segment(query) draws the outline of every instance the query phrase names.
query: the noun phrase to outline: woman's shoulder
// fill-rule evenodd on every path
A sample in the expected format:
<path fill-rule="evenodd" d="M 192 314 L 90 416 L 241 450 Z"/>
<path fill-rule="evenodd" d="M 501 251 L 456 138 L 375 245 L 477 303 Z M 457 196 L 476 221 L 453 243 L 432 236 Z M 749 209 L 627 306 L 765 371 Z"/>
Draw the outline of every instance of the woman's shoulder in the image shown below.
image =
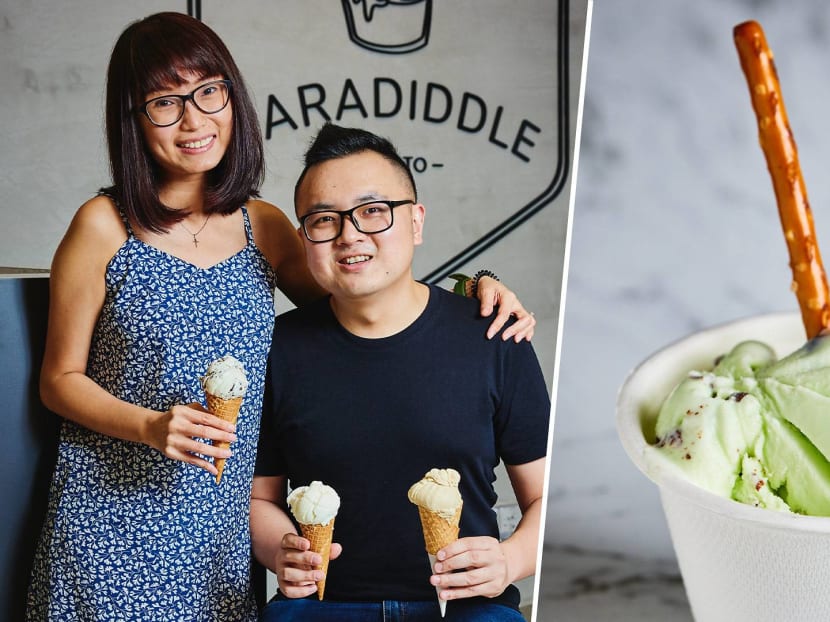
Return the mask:
<path fill-rule="evenodd" d="M 64 242 L 78 240 L 93 253 L 111 257 L 124 242 L 127 237 L 127 229 L 120 213 L 112 198 L 104 195 L 98 195 L 83 203 L 77 210 L 67 231 Z"/>
<path fill-rule="evenodd" d="M 271 203 L 260 199 L 249 200 L 246 207 L 252 220 L 260 222 L 265 226 L 283 226 L 287 223 L 290 224 L 290 220 L 286 214 L 282 209 Z"/>
<path fill-rule="evenodd" d="M 262 200 L 253 200 L 246 203 L 256 244 L 268 254 L 269 247 L 274 251 L 284 247 L 287 239 L 296 237 L 296 227 L 282 210 L 275 205 Z"/>
<path fill-rule="evenodd" d="M 122 231 L 126 237 L 126 227 L 122 216 L 113 199 L 107 195 L 99 194 L 84 202 L 78 209 L 73 219 L 72 226 L 77 226 L 84 229 L 87 233 L 111 235 L 117 231 Z"/>
<path fill-rule="evenodd" d="M 248 207 L 255 244 L 264 255 L 277 276 L 279 289 L 295 304 L 300 305 L 318 299 L 324 292 L 314 280 L 307 267 L 304 249 L 297 227 L 283 211 L 268 202 L 257 200 L 248 203 Z"/>
<path fill-rule="evenodd" d="M 111 258 L 116 254 L 127 238 L 127 230 L 112 199 L 101 196 L 96 196 L 82 204 L 76 212 L 53 257 L 51 268 L 54 279 L 64 283 L 88 283 L 83 287 L 89 287 L 91 283 L 103 283 L 102 277 Z"/>

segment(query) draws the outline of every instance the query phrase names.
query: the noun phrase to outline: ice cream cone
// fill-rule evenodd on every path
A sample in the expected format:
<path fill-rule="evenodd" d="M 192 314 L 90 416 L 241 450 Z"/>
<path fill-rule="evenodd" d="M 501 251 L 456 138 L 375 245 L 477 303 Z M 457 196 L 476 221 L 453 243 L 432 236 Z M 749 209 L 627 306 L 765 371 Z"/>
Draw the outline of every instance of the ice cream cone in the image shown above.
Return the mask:
<path fill-rule="evenodd" d="M 206 392 L 207 409 L 214 415 L 235 425 L 236 423 L 243 399 L 243 396 L 228 399 L 224 399 Z M 214 462 L 218 472 L 216 478 L 216 483 L 219 484 L 221 480 L 226 461 L 224 458 L 217 458 Z M 228 442 L 216 441 L 213 446 L 224 448 L 229 448 L 230 444 Z"/>
<path fill-rule="evenodd" d="M 303 537 L 309 540 L 311 544 L 310 550 L 311 550 L 321 555 L 322 561 L 319 567 L 325 573 L 327 573 L 329 564 L 334 524 L 335 520 L 333 517 L 327 524 L 300 524 L 300 526 Z M 326 577 L 316 583 L 319 601 L 323 599 L 326 582 Z"/>
<path fill-rule="evenodd" d="M 319 567 L 327 574 L 329 563 L 334 521 L 340 505 L 340 499 L 335 490 L 318 480 L 314 480 L 309 485 L 296 487 L 287 497 L 287 502 L 292 513 L 300 527 L 303 537 L 309 540 L 311 545 L 310 549 L 322 556 L 322 562 Z M 317 582 L 318 599 L 323 600 L 326 582 L 325 576 L 322 580 Z"/>
<path fill-rule="evenodd" d="M 431 572 L 435 565 L 437 552 L 458 539 L 460 518 L 463 502 L 458 488 L 460 480 L 460 474 L 453 469 L 431 469 L 422 479 L 411 486 L 408 492 L 409 500 L 418 507 L 425 545 L 429 558 Z M 440 598 L 440 588 L 436 586 L 441 615 L 443 619 L 446 609 L 446 601 Z"/>
<path fill-rule="evenodd" d="M 430 562 L 430 569 L 434 568 L 437 559 L 436 554 L 440 549 L 458 539 L 460 517 L 462 508 L 460 505 L 449 521 L 437 512 L 433 512 L 418 505 L 419 514 L 426 547 Z M 442 619 L 445 615 L 447 602 L 440 598 L 440 588 L 436 587 L 441 615 Z"/>
<path fill-rule="evenodd" d="M 454 515 L 449 520 L 443 517 L 440 513 L 431 511 L 418 505 L 419 514 L 427 552 L 431 555 L 435 555 L 439 550 L 457 539 L 458 539 L 459 525 L 462 506 L 458 507 Z"/>

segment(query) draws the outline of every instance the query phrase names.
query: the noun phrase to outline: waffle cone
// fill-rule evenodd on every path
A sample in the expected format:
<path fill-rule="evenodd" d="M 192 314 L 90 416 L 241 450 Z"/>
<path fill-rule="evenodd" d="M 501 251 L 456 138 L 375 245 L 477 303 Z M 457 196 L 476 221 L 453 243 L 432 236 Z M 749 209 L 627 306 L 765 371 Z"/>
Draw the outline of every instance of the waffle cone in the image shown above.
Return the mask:
<path fill-rule="evenodd" d="M 300 524 L 300 526 L 303 537 L 309 540 L 311 544 L 310 550 L 320 554 L 322 558 L 322 562 L 320 566 L 324 573 L 327 573 L 330 559 L 330 554 L 335 518 L 332 518 L 326 525 L 316 524 Z M 322 601 L 324 593 L 326 582 L 325 576 L 322 580 L 317 582 L 318 599 Z"/>
<path fill-rule="evenodd" d="M 206 395 L 207 409 L 214 415 L 222 419 L 231 423 L 236 424 L 243 399 L 243 395 L 236 398 L 226 399 L 207 393 Z M 217 469 L 216 484 L 220 483 L 226 460 L 223 458 L 216 458 L 214 464 Z M 214 446 L 222 448 L 229 448 L 230 444 L 226 442 L 215 441 Z"/>
<path fill-rule="evenodd" d="M 449 521 L 438 513 L 419 506 L 418 507 L 426 548 L 427 552 L 431 555 L 435 555 L 439 550 L 458 539 L 460 518 L 462 507 L 460 504 L 453 517 Z"/>

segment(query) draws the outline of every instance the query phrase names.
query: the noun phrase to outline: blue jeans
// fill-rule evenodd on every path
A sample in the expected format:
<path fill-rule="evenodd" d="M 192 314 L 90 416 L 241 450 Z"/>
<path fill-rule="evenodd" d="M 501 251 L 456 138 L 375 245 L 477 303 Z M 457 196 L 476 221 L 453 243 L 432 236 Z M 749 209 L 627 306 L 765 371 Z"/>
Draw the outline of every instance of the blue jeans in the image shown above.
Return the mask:
<path fill-rule="evenodd" d="M 288 599 L 279 597 L 269 602 L 260 615 L 259 622 L 524 622 L 523 616 L 517 611 L 507 606 L 480 600 L 459 599 L 447 602 L 446 618 L 441 618 L 437 600 L 427 601 L 342 602 L 311 599 Z"/>

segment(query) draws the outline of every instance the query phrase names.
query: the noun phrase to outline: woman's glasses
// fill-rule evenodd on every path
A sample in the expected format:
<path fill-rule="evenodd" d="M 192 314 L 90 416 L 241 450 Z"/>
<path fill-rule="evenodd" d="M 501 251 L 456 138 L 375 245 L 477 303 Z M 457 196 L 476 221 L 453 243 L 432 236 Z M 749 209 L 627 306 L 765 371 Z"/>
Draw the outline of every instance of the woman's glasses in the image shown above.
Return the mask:
<path fill-rule="evenodd" d="M 173 94 L 161 96 L 151 99 L 136 107 L 135 110 L 144 113 L 152 124 L 159 127 L 165 127 L 170 126 L 178 122 L 184 114 L 185 105 L 188 100 L 201 112 L 207 114 L 215 114 L 224 109 L 228 104 L 231 86 L 231 80 L 217 80 L 201 85 L 188 94 L 183 95 Z"/>

